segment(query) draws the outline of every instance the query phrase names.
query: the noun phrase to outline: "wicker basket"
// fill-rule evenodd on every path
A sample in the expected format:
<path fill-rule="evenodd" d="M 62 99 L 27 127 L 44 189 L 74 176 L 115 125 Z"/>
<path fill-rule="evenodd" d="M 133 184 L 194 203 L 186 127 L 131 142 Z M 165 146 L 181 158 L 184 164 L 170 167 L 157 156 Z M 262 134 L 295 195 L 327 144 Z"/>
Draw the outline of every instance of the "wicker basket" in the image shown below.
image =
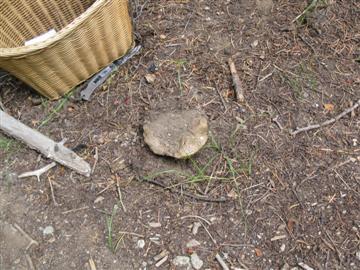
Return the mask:
<path fill-rule="evenodd" d="M 129 13 L 129 4 L 127 0 L 7 0 L 0 2 L 0 67 L 22 80 L 43 95 L 51 99 L 55 99 L 60 97 L 116 59 L 124 55 L 133 45 L 132 22 Z M 33 42 L 35 37 L 39 40 L 35 44 L 29 45 L 29 40 Z M 44 33 L 49 37 L 45 38 Z"/>

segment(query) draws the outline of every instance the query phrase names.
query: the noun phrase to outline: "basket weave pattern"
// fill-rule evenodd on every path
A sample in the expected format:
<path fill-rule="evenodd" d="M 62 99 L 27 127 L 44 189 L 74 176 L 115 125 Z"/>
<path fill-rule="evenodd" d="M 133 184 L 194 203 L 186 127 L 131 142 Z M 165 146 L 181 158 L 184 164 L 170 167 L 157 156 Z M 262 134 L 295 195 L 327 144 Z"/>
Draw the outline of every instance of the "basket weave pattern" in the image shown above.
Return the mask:
<path fill-rule="evenodd" d="M 55 99 L 66 93 L 80 83 L 85 80 L 116 59 L 124 55 L 131 47 L 133 43 L 132 24 L 129 14 L 128 0 L 70 0 L 66 1 L 60 0 L 9 0 L 0 2 L 0 68 L 6 70 L 20 79 L 48 98 Z M 36 44 L 25 46 L 26 41 L 45 33 L 52 29 L 56 30 L 56 35 Z"/>

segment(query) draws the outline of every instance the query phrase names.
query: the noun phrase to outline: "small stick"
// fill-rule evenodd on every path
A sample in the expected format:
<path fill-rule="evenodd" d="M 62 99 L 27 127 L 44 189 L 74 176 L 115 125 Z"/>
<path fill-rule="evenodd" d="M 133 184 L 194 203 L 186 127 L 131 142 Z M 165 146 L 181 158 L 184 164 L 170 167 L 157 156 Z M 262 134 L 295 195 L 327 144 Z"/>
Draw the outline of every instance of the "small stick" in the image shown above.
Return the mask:
<path fill-rule="evenodd" d="M 201 221 L 200 223 L 203 227 L 211 239 L 216 246 L 217 244 L 217 242 L 216 241 L 207 228 Z"/>
<path fill-rule="evenodd" d="M 29 254 L 26 254 L 25 257 L 30 270 L 35 270 L 35 268 L 31 258 Z"/>
<path fill-rule="evenodd" d="M 222 104 L 225 110 L 225 112 L 226 112 L 228 108 L 227 109 L 227 105 L 224 99 L 217 86 L 215 84 L 215 89 L 217 92 L 220 98 Z"/>
<path fill-rule="evenodd" d="M 215 257 L 218 262 L 222 268 L 224 270 L 230 270 L 228 266 L 227 266 L 225 262 L 219 254 L 215 254 L 217 255 Z"/>
<path fill-rule="evenodd" d="M 155 265 L 157 268 L 161 266 L 161 265 L 165 263 L 168 258 L 168 256 L 166 256 L 164 257 L 155 264 Z"/>
<path fill-rule="evenodd" d="M 84 207 L 79 208 L 75 209 L 72 209 L 67 211 L 63 211 L 62 214 L 66 214 L 73 213 L 78 211 L 85 210 L 89 208 L 90 207 L 86 206 Z"/>
<path fill-rule="evenodd" d="M 117 233 L 127 235 L 131 235 L 136 236 L 141 238 L 145 238 L 145 236 L 143 235 L 132 232 L 120 231 Z"/>
<path fill-rule="evenodd" d="M 50 183 L 51 195 L 52 199 L 55 206 L 60 206 L 60 204 L 58 204 L 55 198 L 54 191 L 52 183 L 52 179 L 51 181 L 50 177 L 48 177 L 49 185 Z"/>
<path fill-rule="evenodd" d="M 91 270 L 97 270 L 96 265 L 93 259 L 91 257 L 89 260 L 89 265 Z"/>
<path fill-rule="evenodd" d="M 340 114 L 335 117 L 323 122 L 319 124 L 315 124 L 307 126 L 308 127 L 298 128 L 290 133 L 293 136 L 298 134 L 299 133 L 303 132 L 308 131 L 326 126 L 331 124 L 335 122 L 343 117 L 348 114 L 352 112 L 357 108 L 360 106 L 360 98 L 353 106 L 347 109 Z"/>
<path fill-rule="evenodd" d="M 122 195 L 120 187 L 119 178 L 120 177 L 116 176 L 116 180 L 117 180 L 116 182 L 118 194 L 120 203 L 122 207 L 124 212 L 127 212 L 124 203 L 123 205 Z"/>
<path fill-rule="evenodd" d="M 197 218 L 203 221 L 209 225 L 210 227 L 211 223 L 209 221 L 204 218 L 200 216 L 192 215 L 187 215 L 189 216 L 185 216 L 181 217 L 181 219 L 192 218 Z"/>
<path fill-rule="evenodd" d="M 18 176 L 19 179 L 24 178 L 35 176 L 37 177 L 39 183 L 40 181 L 40 176 L 48 171 L 52 168 L 56 166 L 56 164 L 57 163 L 53 162 L 44 167 L 37 170 L 26 172 Z"/>
<path fill-rule="evenodd" d="M 172 188 L 165 185 L 160 182 L 155 180 L 147 179 L 143 178 L 143 181 L 147 182 L 153 185 L 161 187 L 164 189 L 168 190 L 171 192 L 178 194 L 183 195 L 196 200 L 214 203 L 224 203 L 228 201 L 227 199 L 222 197 L 218 199 L 214 199 L 203 196 L 198 195 L 186 192 L 180 189 Z"/>
<path fill-rule="evenodd" d="M 32 244 L 33 246 L 33 244 L 38 246 L 39 244 L 38 242 L 31 237 L 30 236 L 30 235 L 25 232 L 20 226 L 15 223 L 13 226 L 24 236 L 30 241 L 28 242 L 30 242 L 26 248 L 27 251 L 29 249 Z"/>
<path fill-rule="evenodd" d="M 241 82 L 238 75 L 235 65 L 231 57 L 228 60 L 228 64 L 230 68 L 231 76 L 232 74 L 233 85 L 235 90 L 236 100 L 241 103 L 245 101 L 244 93 Z"/>
<path fill-rule="evenodd" d="M 271 120 L 278 126 L 280 130 L 283 130 L 283 128 L 281 124 L 278 119 L 278 114 L 276 117 Z"/>

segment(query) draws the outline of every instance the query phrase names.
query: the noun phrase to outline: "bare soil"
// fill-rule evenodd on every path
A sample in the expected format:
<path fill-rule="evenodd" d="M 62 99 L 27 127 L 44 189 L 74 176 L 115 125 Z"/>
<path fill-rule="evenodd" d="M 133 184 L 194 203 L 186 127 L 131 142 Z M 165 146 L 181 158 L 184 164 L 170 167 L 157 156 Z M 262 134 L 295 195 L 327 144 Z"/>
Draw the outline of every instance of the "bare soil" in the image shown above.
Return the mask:
<path fill-rule="evenodd" d="M 41 177 L 40 183 L 35 178 L 17 179 L 12 175 L 39 168 L 50 162 L 20 143 L 0 134 L 0 269 L 30 269 L 29 258 L 37 270 L 93 269 L 92 262 L 98 269 L 174 269 L 170 262 L 177 256 L 196 252 L 204 262 L 203 269 L 222 269 L 214 257 L 218 252 L 231 269 L 280 269 L 285 265 L 302 269 L 298 264 L 303 263 L 314 269 L 360 269 L 360 113 L 359 108 L 329 126 L 291 136 L 290 130 L 331 119 L 360 99 L 359 61 L 360 27 L 360 2 L 355 0 L 323 1 L 300 22 L 292 22 L 307 6 L 307 1 L 268 0 L 246 1 L 133 0 L 137 41 L 143 45 L 143 51 L 124 66 L 95 94 L 91 102 L 78 102 L 69 97 L 53 102 L 41 98 L 25 85 L 11 77 L 2 78 L 0 85 L 0 100 L 12 115 L 56 140 L 68 137 L 67 147 L 77 147 L 78 154 L 94 166 L 96 150 L 99 158 L 91 178 L 84 178 L 59 165 Z M 154 155 L 143 142 L 142 125 L 152 112 L 163 112 L 183 109 L 199 109 L 208 116 L 210 128 L 210 138 L 206 147 L 190 159 L 178 160 Z M 244 88 L 246 104 L 238 104 L 234 98 L 231 75 L 226 60 L 232 56 Z M 15 223 L 40 244 L 27 249 L 23 234 L 14 229 Z M 153 257 L 164 250 L 169 252 L 168 259 L 157 268 Z M 193 238 L 201 243 L 200 248 L 186 249 L 186 243 Z M 148 84 L 144 78 L 148 73 L 155 73 L 155 82 Z M 192 227 L 195 222 L 202 222 L 197 234 L 193 236 Z M 55 228 L 53 235 L 44 235 L 43 230 L 48 226 Z M 146 241 L 143 249 L 138 246 L 138 240 Z M 210 202 L 224 197 L 226 202 Z"/>

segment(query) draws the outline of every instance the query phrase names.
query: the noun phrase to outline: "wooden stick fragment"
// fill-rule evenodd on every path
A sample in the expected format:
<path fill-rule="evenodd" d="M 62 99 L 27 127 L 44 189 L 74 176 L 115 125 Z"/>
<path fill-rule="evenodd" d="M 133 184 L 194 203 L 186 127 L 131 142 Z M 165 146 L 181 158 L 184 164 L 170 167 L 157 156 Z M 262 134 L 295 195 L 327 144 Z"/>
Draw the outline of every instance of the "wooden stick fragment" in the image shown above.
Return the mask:
<path fill-rule="evenodd" d="M 240 80 L 234 63 L 231 57 L 228 60 L 228 63 L 232 77 L 234 89 L 235 90 L 236 100 L 239 102 L 245 102 L 244 91 Z"/>
<path fill-rule="evenodd" d="M 224 270 L 230 270 L 230 269 L 226 264 L 225 262 L 219 254 L 217 253 L 215 257 L 218 262 L 222 268 Z"/>
<path fill-rule="evenodd" d="M 20 140 L 27 144 L 31 148 L 37 150 L 48 158 L 52 159 L 57 162 L 85 176 L 89 177 L 91 173 L 91 169 L 90 165 L 71 150 L 67 148 L 61 143 L 57 143 L 48 137 L 44 135 L 36 130 L 30 128 L 1 110 L 0 111 L 0 130 L 1 130 L 10 136 Z"/>
<path fill-rule="evenodd" d="M 28 239 L 29 243 L 27 247 L 26 248 L 27 251 L 30 247 L 30 246 L 34 245 L 38 246 L 40 244 L 35 240 L 28 234 L 17 224 L 16 223 L 12 226 L 14 227 L 26 238 Z"/>
<path fill-rule="evenodd" d="M 56 166 L 56 163 L 54 162 L 51 163 L 45 166 L 44 167 L 37 170 L 26 172 L 18 176 L 19 179 L 24 178 L 35 176 L 36 176 L 39 182 L 40 182 L 40 176 L 48 171 L 52 168 Z"/>
<path fill-rule="evenodd" d="M 26 254 L 25 257 L 30 270 L 35 270 L 35 268 L 32 260 L 29 254 Z"/>
<path fill-rule="evenodd" d="M 290 133 L 293 136 L 298 134 L 299 133 L 303 132 L 308 131 L 326 126 L 331 124 L 335 122 L 343 117 L 348 114 L 352 112 L 357 108 L 360 106 L 360 98 L 353 106 L 347 109 L 335 117 L 325 121 L 319 124 L 315 124 L 307 126 L 302 128 L 298 128 Z"/>

